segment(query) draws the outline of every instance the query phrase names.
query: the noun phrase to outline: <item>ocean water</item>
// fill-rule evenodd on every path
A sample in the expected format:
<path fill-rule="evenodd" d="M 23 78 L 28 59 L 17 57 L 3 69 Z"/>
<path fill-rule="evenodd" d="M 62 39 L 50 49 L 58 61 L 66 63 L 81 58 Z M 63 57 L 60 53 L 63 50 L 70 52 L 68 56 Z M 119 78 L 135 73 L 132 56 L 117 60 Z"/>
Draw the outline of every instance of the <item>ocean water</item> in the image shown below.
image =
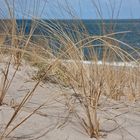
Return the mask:
<path fill-rule="evenodd" d="M 138 19 L 122 19 L 120 20 L 39 20 L 36 22 L 35 20 L 35 22 L 31 20 L 17 20 L 17 31 L 19 32 L 24 29 L 24 31 L 27 35 L 30 33 L 31 29 L 32 26 L 36 26 L 35 27 L 33 34 L 34 35 L 41 35 L 50 36 L 50 30 L 46 25 L 50 24 L 48 25 L 50 26 L 56 30 L 60 30 L 65 32 L 65 33 L 69 35 L 73 38 L 75 42 L 77 41 L 76 36 L 77 34 L 81 33 L 82 36 L 83 34 L 83 39 L 85 34 L 92 35 L 104 35 L 112 33 L 117 33 L 115 36 L 114 34 L 113 37 L 125 43 L 130 45 L 138 51 L 139 51 L 140 47 L 140 20 Z M 96 50 L 100 60 L 102 57 L 102 47 L 97 47 Z M 132 50 L 124 45 L 120 46 L 128 52 L 131 53 Z M 58 40 L 54 37 L 53 43 L 51 44 L 57 44 L 57 42 Z M 88 50 L 84 49 L 84 52 L 85 56 L 88 56 Z M 140 57 L 135 54 L 134 55 L 135 58 Z M 122 32 L 120 33 L 117 32 Z"/>
<path fill-rule="evenodd" d="M 86 30 L 90 35 L 103 35 L 108 34 L 114 32 L 125 32 L 123 33 L 117 34 L 115 37 L 126 43 L 127 43 L 134 47 L 140 47 L 140 20 L 138 19 L 123 19 L 119 20 L 43 20 L 43 24 L 46 22 L 47 25 L 49 23 L 50 26 L 55 26 L 55 28 L 57 23 L 58 27 L 56 28 L 63 27 L 65 31 L 69 31 L 74 32 L 73 27 L 76 30 L 83 32 Z M 31 20 L 17 20 L 17 24 L 19 29 L 20 30 L 24 23 L 24 27 L 27 35 L 30 31 L 32 25 L 33 25 Z M 47 28 L 44 26 L 39 24 L 36 28 L 34 32 L 34 34 L 43 34 L 44 28 L 46 28 L 44 34 L 46 34 Z M 42 23 L 41 19 L 39 22 L 40 23 Z M 77 29 L 75 28 L 76 26 L 77 28 Z M 83 26 L 84 24 L 84 28 Z"/>

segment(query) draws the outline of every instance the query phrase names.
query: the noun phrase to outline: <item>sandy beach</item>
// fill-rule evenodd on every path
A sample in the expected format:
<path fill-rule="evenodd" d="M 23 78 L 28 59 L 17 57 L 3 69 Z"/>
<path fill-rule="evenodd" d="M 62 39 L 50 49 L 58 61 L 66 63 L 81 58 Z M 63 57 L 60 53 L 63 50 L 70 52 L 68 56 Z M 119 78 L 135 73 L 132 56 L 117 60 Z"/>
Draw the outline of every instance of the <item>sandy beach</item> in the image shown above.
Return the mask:
<path fill-rule="evenodd" d="M 68 140 L 91 140 L 84 130 L 76 116 L 74 112 L 77 112 L 84 116 L 82 109 L 78 101 L 74 97 L 73 91 L 68 87 L 62 87 L 61 85 L 53 83 L 47 81 L 43 84 L 41 81 L 39 85 L 32 96 L 22 108 L 11 125 L 8 129 L 7 132 L 29 115 L 37 108 L 41 105 L 43 105 L 36 111 L 21 125 L 14 130 L 6 139 L 11 140 L 17 140 L 21 139 L 32 140 Z M 140 136 L 140 103 L 139 99 L 135 101 L 115 101 L 104 96 L 102 96 L 100 101 L 98 107 L 99 108 L 97 112 L 100 125 L 100 135 L 99 140 L 139 140 Z M 36 71 L 37 70 L 24 62 L 18 71 L 9 89 L 8 90 L 4 100 L 4 104 L 0 108 L 0 134 L 3 131 L 5 126 L 25 95 L 33 88 L 36 83 L 32 78 Z M 9 71 L 9 79 L 15 70 L 12 64 Z M 5 65 L 1 61 L 0 67 L 1 71 Z M 92 138 L 93 140 L 96 138 Z"/>

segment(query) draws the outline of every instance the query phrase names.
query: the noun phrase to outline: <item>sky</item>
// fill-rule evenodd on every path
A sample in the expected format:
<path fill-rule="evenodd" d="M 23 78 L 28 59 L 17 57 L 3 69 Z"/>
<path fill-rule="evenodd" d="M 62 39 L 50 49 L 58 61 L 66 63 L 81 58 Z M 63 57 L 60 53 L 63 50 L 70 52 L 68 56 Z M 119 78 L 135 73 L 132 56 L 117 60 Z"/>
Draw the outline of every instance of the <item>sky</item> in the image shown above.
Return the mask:
<path fill-rule="evenodd" d="M 136 18 L 140 18 L 140 0 L 67 0 L 69 5 L 74 9 L 75 13 L 73 12 L 74 15 L 78 15 L 76 16 L 85 19 L 91 19 L 102 18 L 106 19 L 115 18 L 125 19 Z M 62 10 L 62 7 L 66 7 L 66 9 L 69 9 L 65 6 L 67 5 L 65 1 L 66 0 L 56 0 L 64 6 L 60 6 Z M 59 16 L 61 17 L 61 14 L 59 14 L 59 9 L 60 9 L 59 7 L 55 9 L 57 9 L 56 16 L 56 17 Z M 52 4 L 53 5 L 50 0 L 48 5 L 49 5 L 50 8 Z M 48 13 L 53 16 L 53 15 L 48 9 Z M 55 2 L 55 0 L 54 0 L 54 4 Z M 63 11 L 63 12 L 67 13 L 64 11 Z M 54 11 L 53 9 L 52 11 Z"/>
<path fill-rule="evenodd" d="M 68 19 L 72 18 L 89 19 L 102 19 L 100 18 L 107 19 L 131 19 L 131 18 L 135 19 L 139 19 L 140 17 L 140 0 L 13 0 L 7 0 L 9 4 L 10 9 L 14 9 L 14 16 L 17 18 L 30 18 L 34 17 L 52 19 Z M 9 14 L 7 6 L 4 1 L 6 0 L 0 0 L 0 16 L 5 18 L 9 17 Z M 14 1 L 14 5 L 13 2 L 13 1 Z"/>

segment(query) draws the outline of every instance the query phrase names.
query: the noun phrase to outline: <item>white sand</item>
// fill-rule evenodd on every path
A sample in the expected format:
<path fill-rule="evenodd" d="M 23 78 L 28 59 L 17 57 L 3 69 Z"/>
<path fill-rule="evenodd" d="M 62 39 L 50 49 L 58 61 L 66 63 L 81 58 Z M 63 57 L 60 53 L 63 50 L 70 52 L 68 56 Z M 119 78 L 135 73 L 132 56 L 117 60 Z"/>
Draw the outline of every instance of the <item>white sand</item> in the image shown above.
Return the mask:
<path fill-rule="evenodd" d="M 47 104 L 45 105 L 33 115 L 25 122 L 14 131 L 11 134 L 7 139 L 12 140 L 20 140 L 24 139 L 29 140 L 37 140 L 35 139 L 42 140 L 91 140 L 87 134 L 86 134 L 76 118 L 75 117 L 73 112 L 69 113 L 68 109 L 66 106 L 66 97 L 70 97 L 72 93 L 69 88 L 65 88 L 61 89 L 59 85 L 47 82 L 49 83 L 44 83 L 46 84 L 41 83 L 35 92 L 33 96 L 24 107 L 16 119 L 12 124 L 13 126 L 19 122 L 28 115 L 36 108 L 44 102 Z M 100 119 L 100 126 L 103 131 L 104 132 L 100 132 L 105 136 L 100 137 L 100 140 L 140 140 L 140 101 L 132 102 L 127 102 L 125 103 L 120 101 L 118 102 L 103 98 L 100 107 L 101 111 L 98 111 L 98 116 Z M 27 92 L 32 89 L 36 82 L 31 80 L 31 74 L 34 70 L 28 65 L 23 64 L 20 69 L 17 73 L 15 78 L 11 86 L 6 95 L 3 106 L 0 106 L 0 134 L 4 127 L 10 119 L 11 115 L 14 113 L 14 109 L 10 106 L 16 107 L 20 102 Z M 9 79 L 14 71 L 14 69 L 11 65 Z M 3 63 L 0 64 L 0 70 L 4 67 Z M 76 105 L 75 108 L 80 110 L 78 105 Z M 12 128 L 12 126 L 9 127 Z"/>

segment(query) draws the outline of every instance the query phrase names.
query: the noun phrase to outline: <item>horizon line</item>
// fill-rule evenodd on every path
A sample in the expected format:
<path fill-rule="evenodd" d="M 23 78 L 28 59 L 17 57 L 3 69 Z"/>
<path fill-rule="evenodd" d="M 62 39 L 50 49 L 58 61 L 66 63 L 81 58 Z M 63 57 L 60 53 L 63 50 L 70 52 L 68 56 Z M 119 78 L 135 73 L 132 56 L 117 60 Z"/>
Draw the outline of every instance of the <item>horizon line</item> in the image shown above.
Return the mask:
<path fill-rule="evenodd" d="M 100 18 L 94 19 L 86 18 L 82 19 L 78 18 L 77 19 L 67 18 L 57 18 L 59 19 L 55 18 L 33 18 L 35 19 L 28 18 L 22 19 L 24 18 L 13 18 L 16 20 L 140 20 L 140 18 L 124 18 L 110 19 L 109 18 L 99 19 Z M 0 20 L 14 20 L 11 18 L 0 18 Z"/>

